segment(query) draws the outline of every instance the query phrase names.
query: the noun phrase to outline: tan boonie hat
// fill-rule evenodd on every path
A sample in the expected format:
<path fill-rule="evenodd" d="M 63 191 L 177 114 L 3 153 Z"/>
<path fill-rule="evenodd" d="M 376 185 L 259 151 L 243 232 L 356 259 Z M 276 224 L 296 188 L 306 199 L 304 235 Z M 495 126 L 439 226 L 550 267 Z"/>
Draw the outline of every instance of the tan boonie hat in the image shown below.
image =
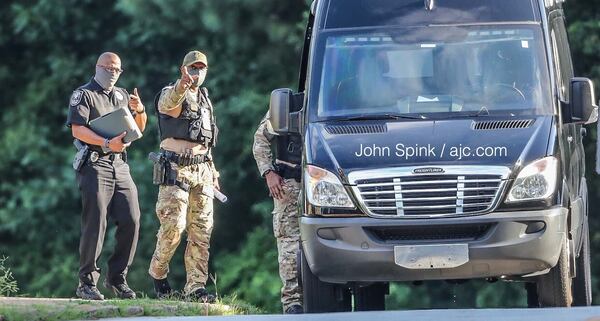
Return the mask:
<path fill-rule="evenodd" d="M 199 51 L 190 51 L 190 52 L 186 54 L 183 60 L 183 66 L 189 66 L 195 63 L 200 62 L 204 63 L 207 67 L 208 65 L 206 55 Z"/>

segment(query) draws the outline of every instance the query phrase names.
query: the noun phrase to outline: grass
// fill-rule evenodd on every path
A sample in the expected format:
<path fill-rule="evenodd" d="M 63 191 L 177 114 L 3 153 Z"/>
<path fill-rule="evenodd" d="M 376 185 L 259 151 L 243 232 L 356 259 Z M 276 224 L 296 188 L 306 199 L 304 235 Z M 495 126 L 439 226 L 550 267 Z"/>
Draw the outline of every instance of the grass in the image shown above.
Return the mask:
<path fill-rule="evenodd" d="M 95 301 L 65 300 L 49 301 L 45 303 L 28 304 L 18 303 L 11 304 L 0 301 L 0 321 L 56 321 L 79 320 L 119 317 L 148 316 L 199 316 L 222 315 L 258 314 L 263 312 L 257 308 L 239 300 L 234 296 L 230 296 L 218 300 L 215 304 L 210 304 L 172 300 L 156 300 L 145 297 L 134 300 L 115 300 Z"/>
<path fill-rule="evenodd" d="M 0 295 L 10 295 L 18 292 L 18 288 L 17 283 L 14 279 L 10 270 L 10 269 L 5 266 L 5 263 L 8 258 L 6 257 L 0 257 Z"/>

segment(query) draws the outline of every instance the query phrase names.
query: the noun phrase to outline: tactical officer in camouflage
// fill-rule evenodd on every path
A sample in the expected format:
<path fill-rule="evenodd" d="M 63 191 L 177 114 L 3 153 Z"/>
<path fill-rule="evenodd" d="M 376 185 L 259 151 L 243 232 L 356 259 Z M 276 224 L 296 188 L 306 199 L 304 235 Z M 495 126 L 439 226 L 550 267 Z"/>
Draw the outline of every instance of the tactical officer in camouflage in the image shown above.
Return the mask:
<path fill-rule="evenodd" d="M 254 136 L 253 153 L 260 173 L 266 180 L 271 195 L 274 199 L 273 222 L 274 234 L 277 240 L 279 269 L 280 278 L 283 284 L 281 291 L 281 300 L 285 314 L 296 314 L 303 313 L 302 302 L 302 291 L 298 281 L 299 276 L 297 268 L 297 250 L 299 249 L 300 235 L 298 219 L 298 200 L 300 188 L 301 139 L 299 135 L 293 134 L 282 136 L 276 136 L 270 128 L 269 112 L 261 122 Z M 274 141 L 276 148 L 276 160 L 273 161 L 271 147 Z"/>
<path fill-rule="evenodd" d="M 155 250 L 150 264 L 149 273 L 154 281 L 154 287 L 158 297 L 162 298 L 172 293 L 167 277 L 170 261 L 180 241 L 183 231 L 187 231 L 187 245 L 185 253 L 185 264 L 187 280 L 183 293 L 188 299 L 214 303 L 215 297 L 206 291 L 205 286 L 208 276 L 209 243 L 213 225 L 213 188 L 219 189 L 218 179 L 219 175 L 213 163 L 211 149 L 215 146 L 218 132 L 212 106 L 206 89 L 201 87 L 207 73 L 208 64 L 206 56 L 198 51 L 192 51 L 186 55 L 180 68 L 181 78 L 174 83 L 163 88 L 155 101 L 159 120 L 160 146 L 161 150 L 159 159 L 155 164 L 154 182 L 160 185 L 156 209 L 156 213 L 160 223 Z"/>

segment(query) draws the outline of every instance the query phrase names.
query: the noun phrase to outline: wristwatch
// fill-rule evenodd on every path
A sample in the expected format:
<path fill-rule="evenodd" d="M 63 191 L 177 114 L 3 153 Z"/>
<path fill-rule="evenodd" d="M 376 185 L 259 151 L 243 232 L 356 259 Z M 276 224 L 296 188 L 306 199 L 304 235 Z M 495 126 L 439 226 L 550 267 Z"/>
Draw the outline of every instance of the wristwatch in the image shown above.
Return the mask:
<path fill-rule="evenodd" d="M 266 175 L 270 172 L 274 172 L 274 171 L 273 169 L 269 169 L 265 171 L 262 176 L 264 178 L 266 178 Z"/>
<path fill-rule="evenodd" d="M 109 138 L 105 138 L 105 139 L 102 146 L 105 150 L 109 150 L 110 148 L 109 149 L 110 140 Z"/>
<path fill-rule="evenodd" d="M 133 117 L 135 118 L 137 114 L 141 114 L 145 113 L 145 106 L 142 105 L 142 110 L 143 111 L 139 112 L 136 110 L 130 109 L 130 111 Z"/>

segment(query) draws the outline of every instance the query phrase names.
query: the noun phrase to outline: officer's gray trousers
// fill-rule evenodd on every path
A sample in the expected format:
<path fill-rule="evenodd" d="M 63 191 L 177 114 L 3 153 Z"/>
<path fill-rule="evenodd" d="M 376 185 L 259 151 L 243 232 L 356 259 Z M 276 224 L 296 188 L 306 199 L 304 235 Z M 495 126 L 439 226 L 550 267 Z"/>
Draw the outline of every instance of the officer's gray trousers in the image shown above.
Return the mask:
<path fill-rule="evenodd" d="M 120 284 L 125 282 L 127 271 L 132 262 L 137 247 L 140 213 L 137 189 L 135 184 L 130 175 L 128 164 L 119 158 L 112 160 L 106 155 L 93 164 L 88 160 L 77 174 L 77 180 L 82 196 L 81 236 L 79 249 L 80 255 L 80 263 L 79 276 L 80 282 L 90 285 L 97 285 L 100 270 L 97 266 L 97 261 L 100 255 L 107 226 L 107 219 L 111 218 L 117 226 L 115 235 L 116 243 L 113 254 L 108 261 L 108 268 L 107 279 L 110 284 Z"/>

